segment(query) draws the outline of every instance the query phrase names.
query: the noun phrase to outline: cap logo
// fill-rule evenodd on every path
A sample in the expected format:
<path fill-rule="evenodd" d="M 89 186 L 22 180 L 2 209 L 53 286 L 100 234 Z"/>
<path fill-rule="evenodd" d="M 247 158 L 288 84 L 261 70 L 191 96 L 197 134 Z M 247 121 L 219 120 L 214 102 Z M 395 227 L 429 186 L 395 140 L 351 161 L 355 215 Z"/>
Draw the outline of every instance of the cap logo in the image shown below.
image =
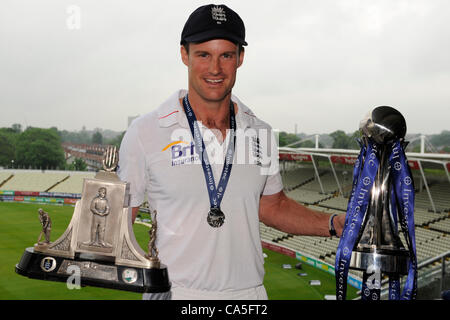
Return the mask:
<path fill-rule="evenodd" d="M 227 21 L 226 16 L 226 14 L 224 8 L 217 6 L 213 6 L 211 9 L 211 11 L 212 19 L 216 21 L 217 24 L 220 24 Z"/>

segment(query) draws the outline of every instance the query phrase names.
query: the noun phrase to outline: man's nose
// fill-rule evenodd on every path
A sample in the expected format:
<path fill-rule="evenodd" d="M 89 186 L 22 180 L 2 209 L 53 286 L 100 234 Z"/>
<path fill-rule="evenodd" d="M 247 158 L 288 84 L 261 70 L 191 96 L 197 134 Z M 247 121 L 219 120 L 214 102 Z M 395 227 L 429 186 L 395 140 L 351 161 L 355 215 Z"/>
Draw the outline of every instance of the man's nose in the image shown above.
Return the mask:
<path fill-rule="evenodd" d="M 209 72 L 212 74 L 219 74 L 221 73 L 221 69 L 220 58 L 216 57 L 218 58 L 212 58 L 210 62 L 209 68 Z"/>

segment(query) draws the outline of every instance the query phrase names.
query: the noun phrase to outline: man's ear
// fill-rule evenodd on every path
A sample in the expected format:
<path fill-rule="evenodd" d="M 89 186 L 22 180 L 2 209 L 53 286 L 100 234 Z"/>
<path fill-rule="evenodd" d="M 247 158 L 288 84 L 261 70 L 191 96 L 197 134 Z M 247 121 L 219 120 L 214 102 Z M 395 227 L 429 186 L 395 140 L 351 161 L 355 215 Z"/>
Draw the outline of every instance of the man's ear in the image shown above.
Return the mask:
<path fill-rule="evenodd" d="M 181 45 L 180 49 L 181 57 L 182 60 L 185 65 L 188 66 L 189 64 L 189 55 L 185 47 L 186 46 Z"/>
<path fill-rule="evenodd" d="M 238 68 L 243 64 L 245 51 L 242 49 L 239 55 L 238 60 L 239 58 L 238 64 Z"/>

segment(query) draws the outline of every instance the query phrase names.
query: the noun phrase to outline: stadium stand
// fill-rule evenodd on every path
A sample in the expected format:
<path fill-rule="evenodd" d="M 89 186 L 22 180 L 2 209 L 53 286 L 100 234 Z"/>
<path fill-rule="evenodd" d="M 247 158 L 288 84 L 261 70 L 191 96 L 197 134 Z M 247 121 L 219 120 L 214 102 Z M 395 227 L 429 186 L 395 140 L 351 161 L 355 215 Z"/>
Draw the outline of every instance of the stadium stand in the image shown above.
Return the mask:
<path fill-rule="evenodd" d="M 437 182 L 435 183 L 430 183 L 429 186 L 430 193 L 434 202 L 437 212 L 450 212 L 450 200 L 448 182 Z M 431 207 L 429 196 L 424 187 L 421 191 L 417 190 L 416 197 L 416 206 L 418 207 L 425 208 L 432 211 L 432 205 Z"/>
<path fill-rule="evenodd" d="M 319 174 L 320 178 L 320 182 L 319 184 L 319 180 L 315 178 L 309 182 L 303 185 L 302 188 L 320 193 L 322 192 L 320 184 L 321 183 L 323 189 L 325 194 L 331 194 L 337 192 L 338 192 L 338 187 L 335 178 L 331 172 L 322 172 Z"/>
<path fill-rule="evenodd" d="M 92 178 L 96 175 L 95 174 L 94 172 L 70 172 L 70 176 L 67 180 L 63 181 L 49 190 L 49 191 L 54 192 L 80 193 L 82 192 L 83 180 L 86 178 Z"/>
<path fill-rule="evenodd" d="M 444 232 L 450 234 L 450 219 L 447 219 L 436 222 L 434 222 L 429 225 L 429 228 L 435 230 Z M 449 236 L 448 241 L 450 244 L 450 238 Z"/>
<path fill-rule="evenodd" d="M 16 169 L 18 170 L 8 170 L 0 171 L 0 190 L 28 191 L 51 192 L 82 193 L 83 179 L 86 178 L 94 178 L 95 172 L 56 171 L 26 170 Z"/>
<path fill-rule="evenodd" d="M 293 167 L 290 168 L 284 172 L 283 177 L 284 187 L 286 191 L 289 191 L 299 187 L 313 180 L 314 180 L 315 177 L 313 169 L 309 168 L 301 168 L 303 167 L 296 168 L 292 168 Z"/>
<path fill-rule="evenodd" d="M 36 170 L 16 170 L 11 173 L 12 177 L 1 186 L 1 190 L 29 191 L 47 191 L 59 182 L 65 179 L 69 176 L 67 172 L 61 171 L 57 171 L 53 172 Z"/>
<path fill-rule="evenodd" d="M 414 215 L 415 223 L 416 226 L 425 227 L 434 222 L 436 222 L 447 217 L 448 215 L 449 214 L 443 213 L 437 213 L 431 212 L 426 209 L 421 208 L 416 206 Z"/>
<path fill-rule="evenodd" d="M 450 182 L 445 175 L 437 176 L 433 172 L 430 177 L 426 177 L 427 189 L 422 176 L 418 170 L 413 172 L 415 181 L 416 194 L 414 215 L 416 230 L 416 247 L 418 264 L 423 263 L 435 257 L 450 251 Z M 313 209 L 327 213 L 346 213 L 349 195 L 351 188 L 351 178 L 352 166 L 339 166 L 335 176 L 330 167 L 322 166 L 318 168 L 320 183 L 312 166 L 303 162 L 292 161 L 288 164 L 282 164 L 282 177 L 286 194 L 297 201 Z M 261 236 L 263 240 L 274 242 L 310 256 L 315 257 L 334 267 L 336 256 L 336 251 L 339 241 L 337 237 L 329 238 L 302 236 L 297 236 L 281 233 L 261 224 Z M 419 277 L 428 274 L 436 273 L 436 269 L 442 268 L 438 262 L 419 269 Z M 350 270 L 355 276 L 362 277 L 362 271 Z M 402 242 L 406 244 L 403 234 L 399 232 Z M 335 177 L 339 179 L 341 190 L 339 190 Z M 434 212 L 432 202 L 433 201 L 436 212 Z M 428 189 L 431 195 L 431 201 Z"/>
<path fill-rule="evenodd" d="M 339 195 L 339 196 L 329 198 L 322 201 L 320 203 L 321 206 L 327 208 L 334 209 L 342 211 L 346 211 L 349 199 Z"/>
<path fill-rule="evenodd" d="M 449 250 L 447 245 L 442 246 L 441 243 L 444 241 L 450 244 L 450 235 L 437 231 L 420 228 L 416 228 L 416 243 L 417 259 L 419 263 L 434 256 L 441 254 Z"/>
<path fill-rule="evenodd" d="M 316 204 L 331 197 L 334 197 L 331 195 L 323 194 L 316 192 L 318 191 L 313 191 L 301 188 L 298 188 L 293 190 L 286 193 L 288 197 L 289 197 L 299 202 L 306 204 Z"/>
<path fill-rule="evenodd" d="M 11 178 L 12 178 L 13 174 L 7 171 L 0 171 L 0 187 L 1 189 L 3 185 Z"/>

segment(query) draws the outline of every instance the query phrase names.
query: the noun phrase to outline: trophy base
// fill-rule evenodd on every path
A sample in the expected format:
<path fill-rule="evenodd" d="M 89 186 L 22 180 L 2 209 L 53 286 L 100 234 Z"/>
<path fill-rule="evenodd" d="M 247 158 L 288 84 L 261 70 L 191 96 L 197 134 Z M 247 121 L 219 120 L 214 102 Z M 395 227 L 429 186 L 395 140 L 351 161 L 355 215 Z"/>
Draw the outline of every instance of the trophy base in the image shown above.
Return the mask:
<path fill-rule="evenodd" d="M 90 286 L 122 290 L 143 293 L 149 293 L 166 292 L 170 290 L 171 285 L 168 276 L 167 266 L 161 264 L 160 268 L 145 268 L 117 265 L 111 262 L 75 258 L 71 259 L 57 256 L 53 256 L 43 253 L 35 252 L 33 247 L 27 247 L 20 261 L 15 267 L 16 273 L 29 278 L 51 281 L 67 282 L 69 277 L 73 277 L 80 276 L 80 286 Z"/>
<path fill-rule="evenodd" d="M 372 249 L 363 249 L 354 251 L 353 250 L 350 262 L 350 268 L 358 270 L 365 271 L 375 268 L 380 270 L 382 273 L 393 274 L 407 274 L 408 272 L 409 252 L 405 250 Z"/>

